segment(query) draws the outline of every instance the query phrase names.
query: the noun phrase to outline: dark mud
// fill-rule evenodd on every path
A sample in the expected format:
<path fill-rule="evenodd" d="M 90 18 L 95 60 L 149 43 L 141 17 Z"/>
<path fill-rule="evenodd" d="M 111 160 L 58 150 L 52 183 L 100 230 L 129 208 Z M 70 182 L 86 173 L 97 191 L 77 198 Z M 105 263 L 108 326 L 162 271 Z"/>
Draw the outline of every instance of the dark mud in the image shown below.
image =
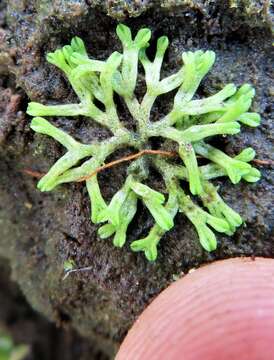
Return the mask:
<path fill-rule="evenodd" d="M 131 253 L 128 245 L 122 250 L 113 247 L 110 240 L 100 240 L 96 234 L 96 228 L 89 220 L 89 203 L 86 190 L 82 184 L 69 184 L 49 193 L 40 193 L 36 188 L 36 179 L 23 173 L 24 168 L 44 173 L 60 156 L 62 150 L 53 140 L 33 133 L 29 128 L 29 120 L 24 114 L 28 99 L 44 102 L 74 102 L 74 95 L 60 72 L 45 62 L 45 53 L 69 42 L 73 35 L 79 35 L 84 39 L 92 56 L 103 59 L 119 47 L 115 34 L 116 21 L 122 19 L 135 30 L 144 25 L 153 29 L 153 41 L 162 34 L 168 35 L 171 43 L 166 59 L 164 72 L 168 74 L 180 66 L 181 51 L 201 48 L 214 50 L 217 55 L 216 65 L 202 84 L 199 93 L 209 95 L 229 82 L 253 84 L 257 92 L 252 110 L 262 113 L 262 125 L 255 130 L 243 127 L 240 136 L 218 140 L 218 145 L 232 155 L 248 145 L 255 148 L 259 159 L 269 160 L 273 155 L 273 133 L 271 127 L 271 100 L 274 90 L 271 47 L 271 9 L 268 1 L 143 1 L 52 1 L 14 1 L 1 2 L 0 15 L 0 132 L 0 255 L 9 260 L 13 278 L 18 284 L 32 307 L 59 324 L 76 329 L 111 356 L 136 317 L 153 298 L 173 280 L 174 276 L 211 261 L 236 256 L 261 256 L 274 257 L 273 222 L 273 179 L 270 166 L 260 166 L 263 175 L 261 181 L 255 184 L 242 183 L 236 186 L 223 179 L 217 182 L 226 201 L 244 217 L 245 223 L 233 237 L 218 236 L 218 250 L 210 254 L 201 249 L 194 229 L 184 217 L 177 216 L 175 228 L 164 237 L 159 248 L 159 255 L 155 264 L 148 263 L 142 254 Z M 87 142 L 92 138 L 103 138 L 108 135 L 105 130 L 81 118 L 73 120 L 61 119 L 53 120 L 78 139 Z M 108 199 L 123 181 L 126 167 L 120 166 L 99 175 L 104 194 Z M 127 243 L 147 233 L 152 223 L 146 212 L 141 208 L 130 230 Z M 63 282 L 63 264 L 66 259 L 73 259 L 78 267 L 92 266 L 92 270 L 72 275 Z M 168 108 L 168 99 L 163 98 L 153 112 L 158 118 Z M 130 126 L 131 120 L 121 105 L 121 116 Z M 157 176 L 152 180 L 157 185 Z"/>
<path fill-rule="evenodd" d="M 0 330 L 10 335 L 16 344 L 24 344 L 29 346 L 29 353 L 26 360 L 56 360 L 60 359 L 69 360 L 77 359 L 82 360 L 107 360 L 107 358 L 87 340 L 82 338 L 74 331 L 70 329 L 60 329 L 54 324 L 48 322 L 45 318 L 34 311 L 26 301 L 19 288 L 11 279 L 7 261 L 0 261 L 0 269 L 1 273 L 0 278 L 0 305 Z"/>

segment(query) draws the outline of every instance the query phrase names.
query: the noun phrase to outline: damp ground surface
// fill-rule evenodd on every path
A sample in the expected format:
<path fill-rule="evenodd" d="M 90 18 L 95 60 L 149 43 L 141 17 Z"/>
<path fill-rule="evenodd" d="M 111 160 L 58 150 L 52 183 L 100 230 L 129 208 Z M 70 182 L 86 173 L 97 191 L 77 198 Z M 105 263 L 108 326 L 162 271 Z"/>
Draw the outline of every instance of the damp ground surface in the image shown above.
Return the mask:
<path fill-rule="evenodd" d="M 0 255 L 3 260 L 3 274 L 9 274 L 30 306 L 45 316 L 42 320 L 25 305 L 34 320 L 31 326 L 45 332 L 45 344 L 37 342 L 46 349 L 46 341 L 56 340 L 56 354 L 44 359 L 60 359 L 60 347 L 72 348 L 76 330 L 82 337 L 77 351 L 94 353 L 96 359 L 112 356 L 134 320 L 149 302 L 176 278 L 191 269 L 212 261 L 237 256 L 259 256 L 274 257 L 273 220 L 273 179 L 271 165 L 259 165 L 263 178 L 256 184 L 242 183 L 234 186 L 226 178 L 216 181 L 224 198 L 245 220 L 245 224 L 231 237 L 218 235 L 218 249 L 210 254 L 202 250 L 195 230 L 184 216 L 176 216 L 176 226 L 161 240 L 157 262 L 149 263 L 142 254 L 131 253 L 128 244 L 122 249 L 114 248 L 110 239 L 101 241 L 96 234 L 97 227 L 89 221 L 90 205 L 85 187 L 80 183 L 61 186 L 49 193 L 40 193 L 36 188 L 37 179 L 25 174 L 24 169 L 45 173 L 63 152 L 57 143 L 45 136 L 35 134 L 29 129 L 30 119 L 24 114 L 29 99 L 45 103 L 66 103 L 75 101 L 75 96 L 62 74 L 44 60 L 46 53 L 66 44 L 76 35 L 83 38 L 92 57 L 104 59 L 114 51 L 121 49 L 115 34 L 116 22 L 123 21 L 135 31 L 144 25 L 153 31 L 152 48 L 158 36 L 167 35 L 171 42 L 165 61 L 163 74 L 169 74 L 180 67 L 182 50 L 210 49 L 216 52 L 216 64 L 199 88 L 199 95 L 210 95 L 231 81 L 238 85 L 247 82 L 255 87 L 257 94 L 251 110 L 261 113 L 262 123 L 259 128 L 253 129 L 242 126 L 242 132 L 237 136 L 213 139 L 218 146 L 232 156 L 245 147 L 252 146 L 257 152 L 257 159 L 270 161 L 273 155 L 272 102 L 274 92 L 273 73 L 273 57 L 271 38 L 271 7 L 269 1 L 213 1 L 106 1 L 58 0 L 22 1 L 13 0 L 0 2 Z M 52 120 L 76 138 L 86 142 L 107 137 L 108 131 L 81 117 L 73 119 L 59 118 Z M 123 165 L 104 171 L 99 177 L 104 196 L 109 199 L 124 181 L 126 167 Z M 147 234 L 153 222 L 141 205 L 129 230 L 128 243 Z M 90 271 L 70 275 L 64 282 L 63 263 L 68 259 L 73 259 L 77 267 L 92 266 Z M 162 97 L 153 110 L 155 120 L 166 113 L 171 99 Z M 13 296 L 6 276 L 1 289 L 1 298 Z M 132 121 L 122 104 L 118 104 L 121 117 L 130 128 Z M 47 323 L 45 317 L 67 331 L 55 337 L 56 327 Z M 150 182 L 159 188 L 159 178 L 153 173 Z M 0 312 L 0 322 L 10 325 Z M 126 155 L 126 151 L 114 154 L 114 158 Z M 144 91 L 141 82 L 138 88 L 139 96 Z M 20 302 L 14 301 L 14 309 L 20 308 Z M 24 330 L 25 323 L 19 321 L 18 326 Z"/>

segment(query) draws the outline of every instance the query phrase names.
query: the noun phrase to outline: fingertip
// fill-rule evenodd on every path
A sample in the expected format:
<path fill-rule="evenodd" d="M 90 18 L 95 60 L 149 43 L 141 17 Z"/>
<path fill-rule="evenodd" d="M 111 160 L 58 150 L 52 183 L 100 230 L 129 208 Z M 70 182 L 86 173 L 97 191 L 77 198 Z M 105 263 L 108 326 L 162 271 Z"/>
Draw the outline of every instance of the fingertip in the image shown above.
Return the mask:
<path fill-rule="evenodd" d="M 117 355 L 115 360 L 147 360 L 160 359 L 209 360 L 215 359 L 222 360 L 243 360 L 274 359 L 274 260 L 258 258 L 254 260 L 247 258 L 236 258 L 217 262 L 203 267 L 175 282 L 165 290 L 148 306 L 135 323 L 125 339 Z"/>

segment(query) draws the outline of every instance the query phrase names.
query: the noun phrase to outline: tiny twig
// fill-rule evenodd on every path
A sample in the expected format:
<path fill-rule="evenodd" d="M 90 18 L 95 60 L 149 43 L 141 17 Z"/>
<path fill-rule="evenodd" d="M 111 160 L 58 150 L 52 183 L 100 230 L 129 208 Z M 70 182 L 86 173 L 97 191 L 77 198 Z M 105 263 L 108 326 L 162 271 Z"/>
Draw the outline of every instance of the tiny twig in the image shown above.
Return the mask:
<path fill-rule="evenodd" d="M 34 171 L 27 169 L 23 169 L 22 172 L 26 174 L 39 179 L 43 177 L 44 175 L 45 174 L 35 171 Z"/>
<path fill-rule="evenodd" d="M 93 267 L 91 266 L 82 268 L 74 269 L 67 271 L 67 272 L 63 278 L 62 280 L 64 281 L 71 273 L 80 272 L 88 271 L 93 269 Z"/>
<path fill-rule="evenodd" d="M 251 161 L 259 165 L 272 165 L 272 166 L 274 165 L 274 161 L 272 160 L 266 160 L 254 159 Z"/>
<path fill-rule="evenodd" d="M 138 158 L 144 155 L 160 155 L 164 156 L 173 157 L 177 155 L 177 153 L 176 152 L 172 152 L 159 150 L 153 150 L 147 149 L 139 152 L 116 160 L 108 163 L 100 167 L 96 168 L 93 172 L 86 176 L 84 176 L 78 179 L 77 182 L 80 182 L 85 181 L 96 175 L 98 173 L 108 168 L 110 168 L 124 162 L 130 161 Z M 22 172 L 26 174 L 39 179 L 43 177 L 45 174 L 27 169 L 23 169 Z M 274 165 L 274 161 L 270 160 L 253 159 L 252 162 L 259 165 L 263 165 L 270 166 Z M 199 157 L 201 156 L 196 156 Z"/>
<path fill-rule="evenodd" d="M 124 162 L 139 158 L 140 157 L 144 155 L 159 155 L 173 157 L 177 155 L 177 153 L 175 152 L 164 151 L 158 150 L 151 150 L 147 149 L 139 152 L 119 159 L 106 164 L 96 169 L 90 174 L 86 176 L 84 176 L 78 179 L 77 182 L 80 182 L 85 181 L 96 175 L 98 173 L 108 168 L 112 167 L 121 163 Z"/>

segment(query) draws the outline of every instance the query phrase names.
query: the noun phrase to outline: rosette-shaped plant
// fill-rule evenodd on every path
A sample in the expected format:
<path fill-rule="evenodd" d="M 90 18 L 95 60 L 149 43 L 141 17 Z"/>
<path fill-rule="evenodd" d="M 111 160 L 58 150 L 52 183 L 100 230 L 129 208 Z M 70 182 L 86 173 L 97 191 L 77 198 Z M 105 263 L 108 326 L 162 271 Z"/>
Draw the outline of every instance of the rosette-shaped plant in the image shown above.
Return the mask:
<path fill-rule="evenodd" d="M 162 236 L 174 226 L 174 218 L 177 213 L 181 213 L 191 221 L 196 229 L 201 245 L 208 251 L 215 250 L 217 243 L 213 230 L 230 235 L 243 223 L 242 218 L 222 200 L 215 186 L 208 181 L 212 179 L 227 176 L 234 185 L 242 179 L 249 182 L 256 182 L 260 177 L 260 172 L 249 164 L 256 154 L 252 148 L 245 149 L 235 157 L 231 157 L 206 142 L 208 138 L 218 135 L 233 135 L 239 133 L 241 124 L 254 127 L 260 124 L 260 116 L 256 113 L 248 112 L 255 92 L 251 86 L 246 84 L 237 89 L 234 84 L 229 84 L 212 96 L 200 99 L 195 95 L 201 81 L 211 68 L 215 60 L 214 51 L 190 51 L 182 54 L 182 66 L 179 71 L 161 80 L 160 74 L 164 55 L 168 45 L 168 38 L 164 36 L 158 39 L 155 57 L 152 61 L 145 55 L 151 35 L 150 29 L 141 29 L 134 39 L 129 28 L 120 24 L 117 28 L 117 34 L 122 43 L 123 53 L 113 52 L 105 62 L 89 58 L 83 42 L 79 37 L 72 38 L 71 44 L 47 55 L 47 60 L 64 72 L 79 99 L 79 103 L 62 105 L 44 105 L 34 102 L 29 103 L 27 114 L 34 116 L 30 126 L 34 131 L 50 136 L 63 145 L 67 151 L 38 183 L 38 188 L 42 191 L 50 191 L 60 184 L 74 181 L 85 180 L 91 203 L 91 219 L 94 224 L 104 223 L 97 231 L 101 238 L 113 237 L 114 246 L 122 247 L 126 240 L 127 229 L 137 212 L 137 202 L 141 201 L 155 220 L 155 224 L 145 238 L 133 241 L 130 248 L 134 251 L 143 251 L 148 260 L 153 261 L 157 256 L 157 246 Z M 97 174 L 109 156 L 118 149 L 127 147 L 135 148 L 139 155 L 129 164 L 124 184 L 108 203 L 101 194 Z M 112 131 L 112 137 L 100 142 L 96 140 L 89 144 L 82 144 L 60 129 L 48 122 L 43 116 L 60 116 L 71 117 L 80 115 L 85 116 Z M 170 111 L 162 118 L 151 122 L 151 111 L 157 96 L 169 93 L 177 88 L 175 96 L 170 105 Z M 131 131 L 120 121 L 114 98 L 114 92 L 118 94 L 123 100 L 136 124 L 136 132 Z M 165 150 L 165 138 L 175 143 L 177 158 L 168 157 L 153 148 L 151 138 L 162 138 L 161 150 Z M 166 190 L 165 195 L 146 185 L 152 167 L 161 174 Z M 143 65 L 147 91 L 141 100 L 136 97 L 135 91 L 138 74 L 138 61 Z M 196 156 L 208 159 L 208 164 L 199 167 Z M 181 180 L 188 181 L 189 187 L 182 189 Z M 201 201 L 195 203 L 195 197 L 199 197 Z M 200 208 L 199 203 L 205 206 Z"/>

